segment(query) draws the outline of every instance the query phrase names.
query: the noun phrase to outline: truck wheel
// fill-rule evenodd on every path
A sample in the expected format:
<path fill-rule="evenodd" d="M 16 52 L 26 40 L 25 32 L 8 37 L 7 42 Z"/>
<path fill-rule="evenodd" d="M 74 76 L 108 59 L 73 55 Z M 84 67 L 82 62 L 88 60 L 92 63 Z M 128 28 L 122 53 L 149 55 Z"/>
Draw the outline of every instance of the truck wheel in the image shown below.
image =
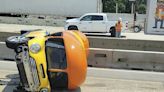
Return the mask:
<path fill-rule="evenodd" d="M 116 31 L 115 33 L 115 28 L 114 27 L 110 29 L 111 37 L 115 37 L 116 35 L 115 36 Z"/>
<path fill-rule="evenodd" d="M 69 25 L 68 30 L 78 30 L 77 26 L 70 26 Z"/>
<path fill-rule="evenodd" d="M 12 37 L 8 37 L 6 41 L 6 45 L 8 48 L 15 49 L 20 45 L 21 45 L 27 42 L 29 39 L 25 37 L 17 36 L 10 36 Z"/>
<path fill-rule="evenodd" d="M 138 26 L 134 26 L 134 32 L 137 33 L 141 31 L 141 28 Z"/>

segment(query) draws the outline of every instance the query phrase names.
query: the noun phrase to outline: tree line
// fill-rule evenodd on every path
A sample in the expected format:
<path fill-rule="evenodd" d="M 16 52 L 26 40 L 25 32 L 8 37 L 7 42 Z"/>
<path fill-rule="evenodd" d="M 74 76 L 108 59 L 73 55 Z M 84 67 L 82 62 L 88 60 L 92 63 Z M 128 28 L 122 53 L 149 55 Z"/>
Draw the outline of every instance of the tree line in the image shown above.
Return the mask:
<path fill-rule="evenodd" d="M 128 0 L 102 0 L 103 6 L 103 12 L 114 13 L 116 13 L 116 9 L 117 5 L 118 7 L 117 10 L 118 8 L 118 13 L 131 13 L 131 10 L 132 2 Z M 140 14 L 145 14 L 146 12 L 146 4 L 147 0 L 136 0 L 134 3 L 134 11 L 139 13 Z"/>

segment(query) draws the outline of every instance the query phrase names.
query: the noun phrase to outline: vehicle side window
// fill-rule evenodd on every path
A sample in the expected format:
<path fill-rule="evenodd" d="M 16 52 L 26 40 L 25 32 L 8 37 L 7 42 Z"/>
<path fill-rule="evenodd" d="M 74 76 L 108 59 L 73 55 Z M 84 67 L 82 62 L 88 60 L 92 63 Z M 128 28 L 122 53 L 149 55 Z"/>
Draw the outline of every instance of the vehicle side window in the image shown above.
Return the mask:
<path fill-rule="evenodd" d="M 92 17 L 91 15 L 87 15 L 89 16 L 84 16 L 83 19 L 82 17 L 80 21 L 91 21 Z"/>
<path fill-rule="evenodd" d="M 103 16 L 97 15 L 93 15 L 91 20 L 94 21 L 102 21 L 103 20 Z"/>

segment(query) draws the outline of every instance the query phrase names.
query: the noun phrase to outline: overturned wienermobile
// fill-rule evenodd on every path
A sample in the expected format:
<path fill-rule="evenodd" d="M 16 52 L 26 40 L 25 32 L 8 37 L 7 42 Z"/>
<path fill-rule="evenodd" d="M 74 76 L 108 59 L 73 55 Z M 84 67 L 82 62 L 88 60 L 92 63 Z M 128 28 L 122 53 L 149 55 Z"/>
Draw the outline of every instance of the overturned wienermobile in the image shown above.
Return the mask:
<path fill-rule="evenodd" d="M 88 40 L 85 35 L 78 31 L 66 31 L 50 34 L 43 30 L 39 29 L 38 30 L 22 31 L 20 36 L 12 36 L 8 38 L 7 37 L 6 43 L 7 47 L 15 50 L 16 54 L 16 62 L 20 77 L 20 84 L 15 91 L 20 92 L 51 92 L 51 91 L 59 88 L 60 89 L 75 89 L 77 88 L 85 81 L 87 69 L 87 61 L 89 44 Z"/>

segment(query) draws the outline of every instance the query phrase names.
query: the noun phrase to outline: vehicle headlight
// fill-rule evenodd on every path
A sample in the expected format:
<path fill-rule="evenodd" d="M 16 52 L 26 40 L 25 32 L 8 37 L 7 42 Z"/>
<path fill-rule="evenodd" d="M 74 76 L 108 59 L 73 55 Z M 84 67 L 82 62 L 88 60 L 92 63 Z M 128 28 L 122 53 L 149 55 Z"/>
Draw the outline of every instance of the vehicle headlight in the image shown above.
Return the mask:
<path fill-rule="evenodd" d="M 38 53 L 40 51 L 41 47 L 39 44 L 35 43 L 36 44 L 32 44 L 30 47 L 30 51 L 33 53 Z"/>
<path fill-rule="evenodd" d="M 48 89 L 47 88 L 43 88 L 39 91 L 42 92 L 48 92 Z"/>

